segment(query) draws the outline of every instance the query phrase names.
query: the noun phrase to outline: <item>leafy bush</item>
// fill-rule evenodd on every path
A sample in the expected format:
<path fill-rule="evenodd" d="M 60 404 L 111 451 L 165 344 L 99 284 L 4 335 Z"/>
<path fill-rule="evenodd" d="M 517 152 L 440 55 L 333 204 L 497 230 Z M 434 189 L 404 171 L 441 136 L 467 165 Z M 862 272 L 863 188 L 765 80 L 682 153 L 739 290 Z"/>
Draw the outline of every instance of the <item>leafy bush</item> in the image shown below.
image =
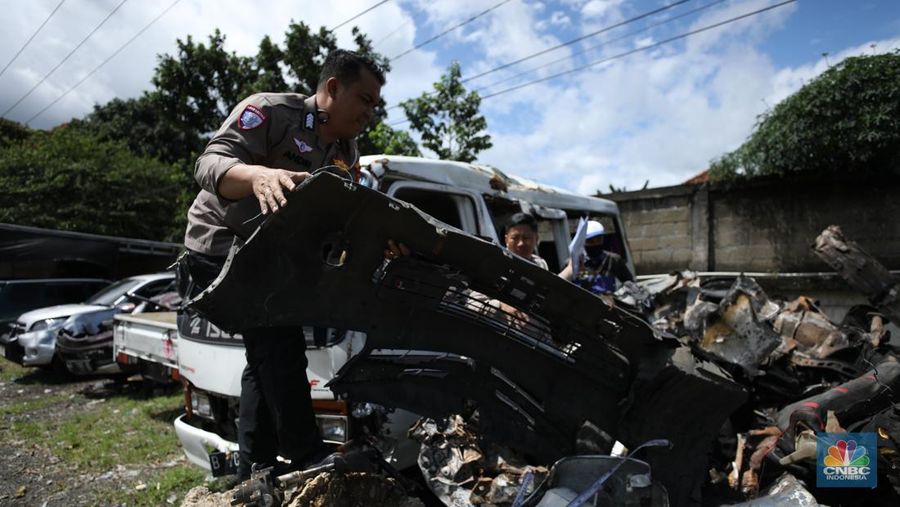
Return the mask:
<path fill-rule="evenodd" d="M 173 222 L 183 206 L 179 201 L 181 194 L 192 187 L 184 173 L 175 166 L 164 164 L 156 160 L 135 155 L 121 142 L 102 140 L 95 135 L 74 129 L 62 127 L 50 132 L 35 131 L 25 140 L 0 148 L 0 222 L 76 231 L 159 240 L 179 235 L 173 229 Z"/>
<path fill-rule="evenodd" d="M 755 130 L 741 147 L 715 161 L 709 169 L 712 180 L 729 180 L 759 176 L 783 176 L 795 173 L 818 176 L 853 174 L 879 174 L 900 172 L 900 51 L 890 53 L 847 58 L 822 74 L 759 118 Z"/>

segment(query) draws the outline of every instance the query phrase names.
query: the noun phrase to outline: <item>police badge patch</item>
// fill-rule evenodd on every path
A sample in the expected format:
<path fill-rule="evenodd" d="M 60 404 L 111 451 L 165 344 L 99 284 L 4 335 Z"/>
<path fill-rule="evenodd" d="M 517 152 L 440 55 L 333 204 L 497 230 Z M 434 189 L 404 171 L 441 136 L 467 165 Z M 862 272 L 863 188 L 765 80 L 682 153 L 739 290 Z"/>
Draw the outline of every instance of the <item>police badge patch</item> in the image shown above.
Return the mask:
<path fill-rule="evenodd" d="M 252 105 L 248 105 L 241 114 L 239 120 L 239 127 L 243 130 L 251 130 L 263 124 L 267 118 L 261 110 Z"/>
<path fill-rule="evenodd" d="M 314 150 L 312 147 L 302 140 L 300 140 L 295 137 L 293 139 L 300 153 L 308 153 Z"/>

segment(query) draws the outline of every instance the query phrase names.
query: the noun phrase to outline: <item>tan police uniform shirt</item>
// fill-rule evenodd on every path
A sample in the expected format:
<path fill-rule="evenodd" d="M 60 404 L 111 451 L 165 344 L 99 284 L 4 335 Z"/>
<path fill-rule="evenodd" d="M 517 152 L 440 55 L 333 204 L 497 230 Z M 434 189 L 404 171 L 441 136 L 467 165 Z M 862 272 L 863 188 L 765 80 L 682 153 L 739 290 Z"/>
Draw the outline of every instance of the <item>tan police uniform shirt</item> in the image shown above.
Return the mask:
<path fill-rule="evenodd" d="M 219 130 L 210 141 L 195 165 L 195 178 L 202 189 L 189 209 L 185 243 L 186 248 L 203 254 L 219 256 L 226 256 L 236 236 L 246 240 L 261 220 L 251 220 L 261 212 L 256 196 L 252 195 L 239 201 L 233 201 L 219 196 L 217 190 L 221 177 L 231 168 L 238 164 L 258 165 L 300 172 L 312 172 L 321 167 L 333 164 L 349 167 L 353 166 L 359 156 L 355 140 L 339 140 L 325 147 L 320 143 L 318 133 L 319 124 L 315 98 L 293 93 L 261 93 L 250 96 L 235 107 Z"/>

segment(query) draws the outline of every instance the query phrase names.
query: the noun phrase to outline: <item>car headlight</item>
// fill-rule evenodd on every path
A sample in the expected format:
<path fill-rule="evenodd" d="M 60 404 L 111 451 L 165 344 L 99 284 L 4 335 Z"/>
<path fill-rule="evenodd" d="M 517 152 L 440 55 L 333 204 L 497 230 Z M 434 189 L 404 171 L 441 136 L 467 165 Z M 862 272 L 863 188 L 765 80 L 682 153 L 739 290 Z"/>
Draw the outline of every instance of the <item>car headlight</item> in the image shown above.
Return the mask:
<path fill-rule="evenodd" d="M 343 416 L 316 415 L 316 420 L 320 430 L 323 441 L 328 441 L 342 443 L 347 441 L 347 418 Z"/>
<path fill-rule="evenodd" d="M 209 397 L 206 395 L 192 390 L 191 397 L 191 406 L 193 414 L 201 417 L 212 418 L 212 415 Z"/>
<path fill-rule="evenodd" d="M 52 327 L 57 327 L 64 322 L 65 318 L 52 318 L 50 319 L 46 319 L 35 322 L 30 329 L 30 331 L 39 331 L 54 328 Z"/>

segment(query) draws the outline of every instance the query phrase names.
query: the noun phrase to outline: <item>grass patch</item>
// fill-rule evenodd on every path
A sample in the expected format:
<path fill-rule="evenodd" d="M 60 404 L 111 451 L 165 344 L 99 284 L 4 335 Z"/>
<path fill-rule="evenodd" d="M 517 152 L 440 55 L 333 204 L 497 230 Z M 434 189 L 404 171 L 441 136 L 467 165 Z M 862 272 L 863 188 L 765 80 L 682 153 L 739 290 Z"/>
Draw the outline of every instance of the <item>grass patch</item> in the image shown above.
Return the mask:
<path fill-rule="evenodd" d="M 201 469 L 188 465 L 182 465 L 168 469 L 154 472 L 141 477 L 130 480 L 104 498 L 104 502 L 118 505 L 139 506 L 154 506 L 167 505 L 172 498 L 171 504 L 176 505 L 180 504 L 188 490 L 195 486 L 202 484 L 206 473 Z M 143 484 L 147 487 L 141 491 L 137 489 L 138 484 Z"/>
<path fill-rule="evenodd" d="M 206 486 L 209 491 L 215 493 L 220 493 L 229 489 L 225 481 L 221 478 L 207 482 L 205 471 L 187 464 L 163 470 L 155 470 L 118 484 L 111 484 L 106 488 L 96 492 L 96 501 L 105 505 L 122 505 L 144 507 L 142 506 L 180 505 L 186 494 L 191 488 L 201 485 Z M 138 484 L 142 484 L 146 487 L 139 491 Z"/>
<path fill-rule="evenodd" d="M 90 391 L 84 394 L 49 394 L 25 401 L 13 398 L 0 401 L 0 441 L 14 442 L 17 448 L 37 447 L 48 450 L 60 462 L 53 468 L 62 467 L 77 475 L 87 473 L 97 477 L 108 472 L 115 472 L 114 479 L 92 481 L 89 489 L 76 488 L 77 494 L 88 494 L 88 504 L 142 506 L 179 505 L 190 488 L 204 484 L 213 491 L 226 489 L 220 482 L 204 483 L 207 472 L 186 462 L 172 424 L 174 419 L 183 411 L 183 394 L 179 391 L 149 398 L 134 386 L 110 389 L 101 397 Z M 0 359 L 0 381 L 12 384 L 33 371 Z M 137 475 L 123 475 L 120 465 Z M 57 487 L 66 488 L 57 480 Z"/>
<path fill-rule="evenodd" d="M 87 470 L 105 471 L 119 464 L 158 464 L 176 457 L 181 452 L 170 420 L 164 421 L 155 417 L 158 413 L 175 411 L 184 402 L 179 394 L 145 400 L 139 400 L 127 398 L 110 398 L 104 403 L 100 403 L 87 413 L 81 413 L 60 423 L 50 438 L 52 452 L 66 463 L 74 464 Z"/>
<path fill-rule="evenodd" d="M 35 399 L 4 406 L 0 406 L 0 417 L 5 416 L 19 415 L 37 411 L 48 407 L 54 405 L 62 403 L 69 399 L 69 395 L 55 395 L 53 396 L 45 395 L 40 398 Z"/>
<path fill-rule="evenodd" d="M 47 445 L 52 453 L 64 462 L 86 471 L 101 472 L 109 470 L 120 464 L 155 465 L 177 458 L 182 453 L 172 426 L 172 419 L 167 416 L 179 412 L 183 399 L 179 393 L 145 400 L 122 397 L 112 397 L 103 402 L 90 405 L 68 417 L 55 420 L 13 422 L 8 426 L 9 438 L 25 440 L 32 444 Z"/>
<path fill-rule="evenodd" d="M 4 358 L 0 359 L 0 381 L 5 382 L 11 382 L 21 377 L 30 372 L 30 368 L 28 369 Z"/>

